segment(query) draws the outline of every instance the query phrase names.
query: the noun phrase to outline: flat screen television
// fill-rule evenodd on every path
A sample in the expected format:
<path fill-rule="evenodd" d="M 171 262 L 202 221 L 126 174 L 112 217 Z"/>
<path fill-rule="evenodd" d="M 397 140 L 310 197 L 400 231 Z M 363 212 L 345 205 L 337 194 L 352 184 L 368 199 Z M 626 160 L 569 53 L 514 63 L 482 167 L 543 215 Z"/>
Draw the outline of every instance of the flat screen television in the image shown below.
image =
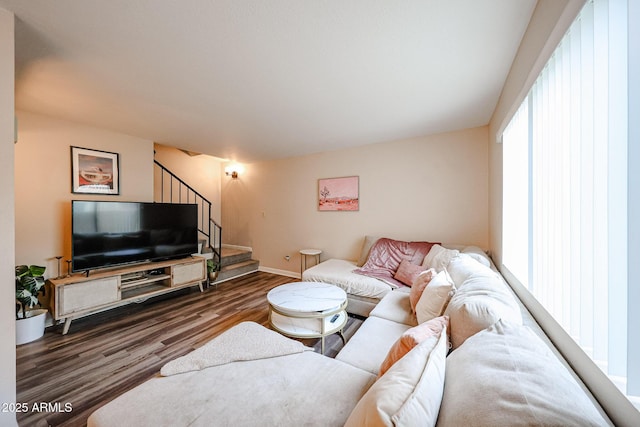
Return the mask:
<path fill-rule="evenodd" d="M 76 272 L 117 266 L 134 263 L 180 258 L 197 252 L 198 244 L 198 213 L 196 204 L 181 204 L 103 201 L 87 201 L 73 200 L 72 205 L 72 271 Z"/>

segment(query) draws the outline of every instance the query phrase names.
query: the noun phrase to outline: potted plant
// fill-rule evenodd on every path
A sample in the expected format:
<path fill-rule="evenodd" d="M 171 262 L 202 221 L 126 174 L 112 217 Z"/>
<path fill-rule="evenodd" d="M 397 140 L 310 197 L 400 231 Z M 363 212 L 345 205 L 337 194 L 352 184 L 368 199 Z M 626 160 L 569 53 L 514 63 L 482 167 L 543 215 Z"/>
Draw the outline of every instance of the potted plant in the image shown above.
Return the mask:
<path fill-rule="evenodd" d="M 22 344 L 36 340 L 44 335 L 44 328 L 47 309 L 33 309 L 41 303 L 39 303 L 38 297 L 40 293 L 44 294 L 44 280 L 43 275 L 45 271 L 46 267 L 33 265 L 29 266 L 23 265 L 18 265 L 15 269 L 16 291 L 16 344 Z"/>
<path fill-rule="evenodd" d="M 218 263 L 212 259 L 208 259 L 206 262 L 208 274 L 208 278 L 210 283 L 215 281 L 217 278 L 219 270 L 218 267 Z"/>

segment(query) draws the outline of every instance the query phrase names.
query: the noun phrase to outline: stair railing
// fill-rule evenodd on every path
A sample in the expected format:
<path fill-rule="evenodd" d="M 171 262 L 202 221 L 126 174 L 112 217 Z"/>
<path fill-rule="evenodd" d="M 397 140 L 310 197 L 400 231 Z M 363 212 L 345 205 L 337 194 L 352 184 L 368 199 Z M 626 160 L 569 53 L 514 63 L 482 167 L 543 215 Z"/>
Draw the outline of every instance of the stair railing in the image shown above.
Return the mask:
<path fill-rule="evenodd" d="M 211 249 L 213 253 L 213 258 L 218 270 L 221 268 L 221 250 L 222 228 L 212 217 L 211 212 L 212 203 L 192 187 L 156 160 L 154 158 L 154 165 L 160 173 L 160 182 L 159 195 L 155 191 L 154 201 L 162 203 L 179 203 L 196 204 L 198 207 L 198 231 L 206 240 L 206 247 Z M 168 185 L 164 185 L 168 179 Z"/>

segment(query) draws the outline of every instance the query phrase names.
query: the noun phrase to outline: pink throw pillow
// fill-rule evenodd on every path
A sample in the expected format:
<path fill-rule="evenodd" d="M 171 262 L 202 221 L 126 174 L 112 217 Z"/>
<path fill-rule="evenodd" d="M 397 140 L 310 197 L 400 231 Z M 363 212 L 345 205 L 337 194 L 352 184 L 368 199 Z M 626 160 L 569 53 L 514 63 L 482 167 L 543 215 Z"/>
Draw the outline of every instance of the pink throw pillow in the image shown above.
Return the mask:
<path fill-rule="evenodd" d="M 400 264 L 393 278 L 399 281 L 408 286 L 412 286 L 415 280 L 419 274 L 426 270 L 426 268 L 420 265 L 412 264 L 409 260 L 404 259 Z"/>
<path fill-rule="evenodd" d="M 404 332 L 400 338 L 396 341 L 388 353 L 380 368 L 379 377 L 383 375 L 391 366 L 419 344 L 432 337 L 439 337 L 443 330 L 448 327 L 449 320 L 448 316 L 440 316 L 412 328 Z"/>
<path fill-rule="evenodd" d="M 353 273 L 376 278 L 385 282 L 394 288 L 404 286 L 403 282 L 393 278 L 403 260 L 409 260 L 412 264 L 420 265 L 435 243 L 427 242 L 409 242 L 401 241 L 385 238 L 379 238 L 371 248 L 367 259 L 364 265 L 360 268 L 353 270 Z"/>
<path fill-rule="evenodd" d="M 415 313 L 417 304 L 424 290 L 433 278 L 437 275 L 435 269 L 431 268 L 418 274 L 419 275 L 415 278 L 410 291 L 410 304 L 412 312 Z"/>

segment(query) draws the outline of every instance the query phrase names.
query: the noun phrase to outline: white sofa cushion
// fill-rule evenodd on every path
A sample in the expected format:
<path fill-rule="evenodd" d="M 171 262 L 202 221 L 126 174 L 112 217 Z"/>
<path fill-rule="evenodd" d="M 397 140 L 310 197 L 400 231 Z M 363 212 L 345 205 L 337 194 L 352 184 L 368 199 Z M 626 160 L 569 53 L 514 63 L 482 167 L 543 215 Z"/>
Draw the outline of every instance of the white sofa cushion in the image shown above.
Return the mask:
<path fill-rule="evenodd" d="M 431 337 L 416 347 L 391 367 L 383 376 L 379 378 L 358 403 L 350 415 L 345 425 L 346 427 L 361 426 L 434 426 L 437 419 L 444 386 L 445 362 L 447 351 L 447 337 L 446 328 L 438 337 Z"/>
<path fill-rule="evenodd" d="M 392 290 L 392 287 L 386 283 L 378 279 L 354 273 L 352 272 L 357 268 L 355 263 L 351 261 L 338 259 L 329 259 L 304 271 L 302 275 L 302 280 L 329 283 L 340 287 L 350 294 L 366 297 L 380 299 L 387 293 Z"/>
<path fill-rule="evenodd" d="M 499 320 L 503 319 L 516 324 L 522 324 L 522 316 L 520 306 L 509 289 L 499 276 L 493 275 L 489 277 L 481 275 L 473 275 L 465 280 L 456 291 L 449 303 L 444 314 L 450 317 L 450 335 L 452 348 L 457 348 L 468 338 L 492 325 Z"/>
<path fill-rule="evenodd" d="M 427 268 L 432 268 L 439 272 L 447 267 L 452 258 L 456 257 L 459 253 L 459 251 L 455 249 L 447 249 L 440 245 L 436 244 L 432 246 L 429 252 L 425 257 L 423 261 L 422 265 Z"/>
<path fill-rule="evenodd" d="M 544 342 L 527 327 L 500 321 L 491 327 L 470 338 L 459 348 L 453 351 L 447 359 L 444 393 L 437 426 L 528 426 L 532 425 L 559 426 L 599 426 L 608 424 L 569 372 L 551 352 Z"/>
<path fill-rule="evenodd" d="M 466 246 L 461 252 L 470 256 L 474 259 L 487 267 L 491 267 L 491 261 L 486 252 L 485 252 L 480 248 L 476 246 Z"/>
<path fill-rule="evenodd" d="M 156 376 L 116 398 L 94 412 L 88 419 L 87 427 L 162 426 L 188 426 L 192 427 L 265 425 L 276 426 L 296 425 L 315 426 L 342 426 L 359 400 L 374 382 L 377 376 L 362 370 L 311 351 L 256 360 L 235 362 L 167 377 Z"/>
<path fill-rule="evenodd" d="M 456 287 L 461 287 L 465 280 L 471 276 L 494 277 L 499 277 L 499 274 L 495 271 L 479 262 L 468 254 L 461 253 L 452 258 L 446 268 L 450 275 Z"/>
<path fill-rule="evenodd" d="M 408 292 L 404 292 L 397 290 L 388 293 L 376 306 L 369 315 L 412 326 L 418 325 L 415 314 L 412 313 L 410 306 L 410 295 Z"/>
<path fill-rule="evenodd" d="M 422 323 L 442 315 L 450 300 L 455 291 L 455 288 L 446 270 L 442 270 L 431 280 L 424 290 L 416 306 L 416 315 L 418 323 Z"/>
<path fill-rule="evenodd" d="M 357 332 L 347 343 L 337 355 L 336 359 L 377 375 L 380 367 L 390 349 L 398 338 L 411 326 L 373 316 L 370 316 L 360 327 Z"/>

